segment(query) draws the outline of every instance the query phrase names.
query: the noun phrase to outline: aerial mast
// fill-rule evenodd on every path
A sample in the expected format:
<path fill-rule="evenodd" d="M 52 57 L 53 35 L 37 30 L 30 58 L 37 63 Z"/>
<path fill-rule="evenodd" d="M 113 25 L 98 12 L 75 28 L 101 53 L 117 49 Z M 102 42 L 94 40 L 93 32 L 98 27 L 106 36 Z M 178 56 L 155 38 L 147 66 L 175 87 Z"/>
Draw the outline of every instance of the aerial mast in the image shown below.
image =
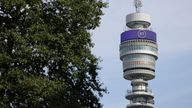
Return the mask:
<path fill-rule="evenodd" d="M 134 0 L 134 3 L 136 10 L 137 13 L 140 13 L 142 5 L 142 4 L 141 0 Z"/>

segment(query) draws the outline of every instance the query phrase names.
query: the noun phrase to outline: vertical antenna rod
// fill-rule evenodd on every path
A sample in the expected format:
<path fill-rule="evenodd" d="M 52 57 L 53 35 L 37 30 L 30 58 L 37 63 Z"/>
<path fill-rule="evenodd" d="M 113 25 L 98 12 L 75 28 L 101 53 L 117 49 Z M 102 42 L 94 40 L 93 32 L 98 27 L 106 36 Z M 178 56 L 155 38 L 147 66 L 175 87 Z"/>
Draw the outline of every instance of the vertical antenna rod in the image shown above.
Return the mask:
<path fill-rule="evenodd" d="M 134 0 L 134 3 L 136 10 L 137 13 L 140 13 L 142 5 L 142 4 L 141 0 Z"/>

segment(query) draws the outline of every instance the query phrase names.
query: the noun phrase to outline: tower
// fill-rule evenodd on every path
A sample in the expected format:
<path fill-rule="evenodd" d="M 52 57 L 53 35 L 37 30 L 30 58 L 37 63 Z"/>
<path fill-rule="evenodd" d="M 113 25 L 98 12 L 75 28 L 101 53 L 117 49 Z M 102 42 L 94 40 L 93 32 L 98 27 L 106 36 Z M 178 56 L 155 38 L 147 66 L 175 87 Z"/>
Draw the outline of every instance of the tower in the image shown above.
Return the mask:
<path fill-rule="evenodd" d="M 151 21 L 150 22 L 150 17 L 148 14 L 140 12 L 140 8 L 142 7 L 142 3 L 141 0 L 135 0 L 136 13 L 127 14 L 126 19 L 126 25 L 129 29 L 121 34 L 120 53 L 120 58 L 123 63 L 123 75 L 126 80 L 130 80 L 131 82 L 132 90 L 128 90 L 126 97 L 130 102 L 127 107 L 128 108 L 153 108 L 154 106 L 154 96 L 152 92 L 153 91 L 149 89 L 148 85 L 148 81 L 154 79 L 155 77 L 155 67 L 156 61 L 158 57 L 158 49 L 156 37 L 156 33 L 150 29 Z"/>

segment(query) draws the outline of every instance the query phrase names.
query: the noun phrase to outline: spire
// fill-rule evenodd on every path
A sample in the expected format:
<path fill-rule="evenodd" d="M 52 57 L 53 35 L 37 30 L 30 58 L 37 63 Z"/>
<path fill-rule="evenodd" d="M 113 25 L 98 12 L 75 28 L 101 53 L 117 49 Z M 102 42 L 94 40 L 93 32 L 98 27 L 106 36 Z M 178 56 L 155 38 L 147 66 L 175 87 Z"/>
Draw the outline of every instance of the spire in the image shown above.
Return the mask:
<path fill-rule="evenodd" d="M 141 0 L 134 0 L 134 3 L 136 10 L 137 13 L 140 13 L 142 5 L 142 4 Z"/>

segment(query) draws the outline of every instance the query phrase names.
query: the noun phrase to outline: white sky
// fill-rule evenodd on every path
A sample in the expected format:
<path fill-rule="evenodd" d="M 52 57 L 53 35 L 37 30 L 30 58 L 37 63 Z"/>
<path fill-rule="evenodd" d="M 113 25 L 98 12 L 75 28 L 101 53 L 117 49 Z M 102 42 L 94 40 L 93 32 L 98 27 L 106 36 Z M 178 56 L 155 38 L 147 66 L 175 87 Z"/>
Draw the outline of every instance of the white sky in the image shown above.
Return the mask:
<path fill-rule="evenodd" d="M 156 79 L 150 81 L 149 84 L 155 95 L 155 108 L 192 108 L 192 67 L 192 5 L 192 0 L 143 0 L 143 6 L 142 11 L 150 14 L 152 21 L 152 27 L 155 32 L 157 32 L 157 36 L 159 47 L 159 58 L 157 62 Z M 125 17 L 126 15 L 135 11 L 133 4 L 133 0 L 108 0 L 109 4 L 108 8 L 104 9 L 105 14 L 102 18 L 100 27 L 91 33 L 93 33 L 92 39 L 96 46 L 93 49 L 94 54 L 102 58 L 103 61 L 99 64 L 102 68 L 99 76 L 101 80 L 108 88 L 109 94 L 105 94 L 101 101 L 105 107 L 102 108 L 125 108 L 128 102 L 124 97 L 127 89 L 131 89 L 130 82 L 123 79 L 122 63 L 119 58 L 119 53 L 120 35 L 123 31 L 125 24 Z"/>

